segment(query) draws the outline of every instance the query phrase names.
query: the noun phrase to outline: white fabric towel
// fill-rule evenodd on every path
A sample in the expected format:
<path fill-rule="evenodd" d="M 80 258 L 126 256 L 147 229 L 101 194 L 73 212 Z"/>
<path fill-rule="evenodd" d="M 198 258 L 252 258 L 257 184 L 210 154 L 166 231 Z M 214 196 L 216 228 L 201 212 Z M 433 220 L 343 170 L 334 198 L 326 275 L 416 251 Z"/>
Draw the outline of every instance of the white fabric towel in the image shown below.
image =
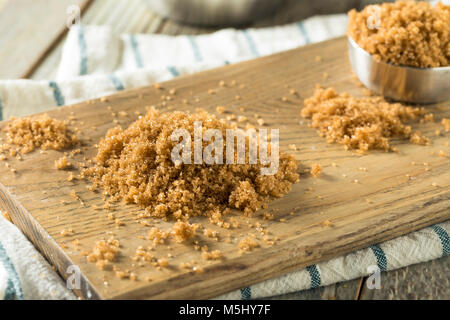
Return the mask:
<path fill-rule="evenodd" d="M 10 80 L 0 80 L 0 119 L 6 119 L 12 116 L 22 116 L 51 109 L 61 105 L 69 104 L 110 94 L 120 91 L 170 79 L 174 77 L 262 56 L 339 36 L 344 35 L 347 21 L 345 15 L 311 17 L 304 21 L 280 27 L 242 30 L 227 29 L 212 34 L 196 36 L 133 35 L 115 35 L 111 28 L 102 26 L 75 26 L 69 31 L 55 81 Z M 223 295 L 218 298 L 229 299 L 260 298 L 292 292 L 352 279 L 370 274 L 373 266 L 382 271 L 394 269 L 444 256 L 450 254 L 450 221 L 380 244 L 328 261 L 273 279 Z M 16 227 L 0 216 L 0 299 L 71 299 L 75 296 L 65 287 L 64 283 Z"/>

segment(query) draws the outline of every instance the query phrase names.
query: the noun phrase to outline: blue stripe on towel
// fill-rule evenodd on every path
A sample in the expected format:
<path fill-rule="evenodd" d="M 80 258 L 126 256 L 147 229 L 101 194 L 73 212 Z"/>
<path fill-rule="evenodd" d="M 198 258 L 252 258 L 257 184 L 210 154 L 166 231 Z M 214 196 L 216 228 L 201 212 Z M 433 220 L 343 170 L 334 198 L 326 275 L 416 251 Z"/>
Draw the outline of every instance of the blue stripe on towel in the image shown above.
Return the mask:
<path fill-rule="evenodd" d="M 311 42 L 311 41 L 305 27 L 303 22 L 301 21 L 299 22 L 296 23 L 296 24 L 300 31 L 302 35 L 305 40 L 306 44 L 312 43 Z"/>
<path fill-rule="evenodd" d="M 87 73 L 87 54 L 86 43 L 84 34 L 84 30 L 82 25 L 80 25 L 78 31 L 78 41 L 80 49 L 80 75 L 86 75 Z"/>
<path fill-rule="evenodd" d="M 50 81 L 49 84 L 53 92 L 54 99 L 57 105 L 58 106 L 62 106 L 65 104 L 65 100 L 58 85 L 55 81 Z"/>
<path fill-rule="evenodd" d="M 138 68 L 143 68 L 143 64 L 141 56 L 139 50 L 139 46 L 137 41 L 134 35 L 130 35 L 130 41 L 134 55 L 136 64 Z"/>
<path fill-rule="evenodd" d="M 242 30 L 242 33 L 246 39 L 248 43 L 249 47 L 251 51 L 254 56 L 259 57 L 260 55 L 260 54 L 252 37 L 248 30 Z"/>
<path fill-rule="evenodd" d="M 180 75 L 176 68 L 173 66 L 169 66 L 167 67 L 170 72 L 172 75 L 172 76 L 176 77 Z"/>
<path fill-rule="evenodd" d="M 195 60 L 199 62 L 203 60 L 203 59 L 198 46 L 196 42 L 194 37 L 192 36 L 187 36 L 187 38 L 191 46 Z"/>
<path fill-rule="evenodd" d="M 386 271 L 387 269 L 387 259 L 385 254 L 381 247 L 377 245 L 373 245 L 369 247 L 373 252 L 375 256 L 377 261 L 377 265 L 381 272 L 382 271 Z"/>
<path fill-rule="evenodd" d="M 116 90 L 119 91 L 124 90 L 124 86 L 123 84 L 118 77 L 114 74 L 110 74 L 109 77 L 113 84 Z"/>
<path fill-rule="evenodd" d="M 241 300 L 250 300 L 251 298 L 251 288 L 249 287 L 245 287 L 247 288 L 243 288 L 240 290 L 241 294 Z"/>
<path fill-rule="evenodd" d="M 435 225 L 431 227 L 433 231 L 437 234 L 442 244 L 443 250 L 443 257 L 450 255 L 450 238 L 446 230 L 443 228 L 437 225 Z"/>
<path fill-rule="evenodd" d="M 316 265 L 312 265 L 307 267 L 306 268 L 309 273 L 311 280 L 311 288 L 316 288 L 320 286 L 321 284 L 321 278 L 320 273 Z"/>
<path fill-rule="evenodd" d="M 0 261 L 5 269 L 8 275 L 8 279 L 7 286 L 5 293 L 5 300 L 11 300 L 15 299 L 24 300 L 21 286 L 20 279 L 15 269 L 15 268 L 7 254 L 6 250 L 4 248 L 0 242 Z"/>

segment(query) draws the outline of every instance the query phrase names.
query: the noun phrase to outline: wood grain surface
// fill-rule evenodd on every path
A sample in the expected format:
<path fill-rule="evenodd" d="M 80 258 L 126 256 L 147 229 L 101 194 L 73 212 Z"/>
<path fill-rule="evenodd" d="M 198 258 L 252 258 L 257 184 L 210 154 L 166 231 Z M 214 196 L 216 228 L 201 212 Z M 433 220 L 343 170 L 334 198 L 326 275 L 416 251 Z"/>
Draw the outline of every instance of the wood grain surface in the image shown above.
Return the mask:
<path fill-rule="evenodd" d="M 0 79 L 27 78 L 45 57 L 51 48 L 64 34 L 67 30 L 66 23 L 69 17 L 65 10 L 71 5 L 77 5 L 82 12 L 87 6 L 91 0 L 15 0 L 4 2 L 0 11 Z"/>
<path fill-rule="evenodd" d="M 131 205 L 118 205 L 113 213 L 126 224 L 118 228 L 107 217 L 107 212 L 93 208 L 103 204 L 102 196 L 86 189 L 86 181 L 67 182 L 68 173 L 54 169 L 53 161 L 61 156 L 61 152 L 50 151 L 45 154 L 35 152 L 24 156 L 22 161 L 10 160 L 10 166 L 18 171 L 14 174 L 5 168 L 0 169 L 0 207 L 9 211 L 14 221 L 65 278 L 68 265 L 79 265 L 83 275 L 82 288 L 75 292 L 85 298 L 209 298 L 383 241 L 450 218 L 450 158 L 437 156 L 440 150 L 450 155 L 448 134 L 435 136 L 435 130 L 443 127 L 436 123 L 414 124 L 433 141 L 429 147 L 417 146 L 401 140 L 393 140 L 400 153 L 375 152 L 362 156 L 343 150 L 342 146 L 326 144 L 299 114 L 303 99 L 312 94 L 317 82 L 362 96 L 362 90 L 352 77 L 346 53 L 346 40 L 341 38 L 259 59 L 179 78 L 163 84 L 164 89 L 177 88 L 175 100 L 170 101 L 171 110 L 193 110 L 199 106 L 213 112 L 218 105 L 224 105 L 233 113 L 246 115 L 255 124 L 254 113 L 260 114 L 270 128 L 279 128 L 281 149 L 293 153 L 300 164 L 301 180 L 288 195 L 271 203 L 269 209 L 276 209 L 276 220 L 262 223 L 281 240 L 273 247 L 264 245 L 250 253 L 239 255 L 236 242 L 256 229 L 247 225 L 261 221 L 262 211 L 249 220 L 236 213 L 241 223 L 239 228 L 228 231 L 217 229 L 222 237 L 229 232 L 235 240 L 231 243 L 218 242 L 209 247 L 222 250 L 224 257 L 223 261 L 205 263 L 201 260 L 200 254 L 189 246 L 171 243 L 171 267 L 160 271 L 150 266 L 138 268 L 130 258 L 139 245 L 149 246 L 149 241 L 138 238 L 148 230 L 135 220 L 139 209 Z M 114 123 L 114 117 L 106 107 L 110 105 L 113 111 L 126 111 L 129 116 L 117 119 L 124 127 L 136 119 L 135 111 L 144 112 L 147 105 L 160 106 L 161 91 L 150 86 L 120 93 L 109 98 L 60 108 L 48 113 L 55 118 L 66 119 L 72 111 L 76 117 L 75 127 L 80 128 L 87 149 L 79 159 L 95 155 L 94 145 Z M 107 236 L 108 231 L 114 233 L 121 243 L 121 255 L 116 265 L 122 269 L 130 269 L 138 274 L 138 281 L 120 280 L 110 271 L 101 271 L 79 254 L 83 250 L 90 250 L 96 241 Z M 450 115 L 449 102 L 426 107 L 435 114 L 437 121 Z M 205 266 L 203 273 L 186 272 L 178 268 L 179 263 L 194 260 Z M 303 172 L 314 163 L 322 164 L 324 172 L 320 179 Z M 167 256 L 168 248 L 160 245 L 154 252 L 157 257 Z M 150 221 L 163 229 L 170 226 L 170 222 Z M 74 229 L 74 235 L 62 236 L 61 229 Z M 69 195 L 72 190 L 77 192 L 84 204 Z M 298 151 L 288 150 L 288 144 L 296 144 Z M 289 95 L 289 88 L 295 88 L 297 95 Z M 218 85 L 223 79 L 228 84 L 225 88 Z M 324 226 L 324 220 L 332 221 L 332 226 Z M 322 79 L 324 71 L 331 76 L 326 80 Z M 76 239 L 81 243 L 78 247 L 70 242 Z M 319 54 L 323 62 L 314 61 Z M 229 86 L 232 80 L 237 82 L 237 86 Z M 212 88 L 216 94 L 207 93 Z M 243 99 L 234 100 L 238 94 Z M 187 105 L 181 102 L 185 99 L 189 101 Z M 152 282 L 144 281 L 149 276 Z"/>

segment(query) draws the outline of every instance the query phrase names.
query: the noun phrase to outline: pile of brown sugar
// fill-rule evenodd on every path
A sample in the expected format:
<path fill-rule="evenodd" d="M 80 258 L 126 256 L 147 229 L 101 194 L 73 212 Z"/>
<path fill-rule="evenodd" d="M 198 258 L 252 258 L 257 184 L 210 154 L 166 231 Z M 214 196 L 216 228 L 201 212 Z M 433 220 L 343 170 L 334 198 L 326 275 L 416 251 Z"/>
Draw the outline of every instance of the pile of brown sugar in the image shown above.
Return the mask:
<path fill-rule="evenodd" d="M 292 156 L 280 152 L 278 171 L 273 175 L 262 175 L 260 169 L 265 166 L 259 164 L 248 164 L 248 156 L 245 164 L 195 164 L 192 157 L 192 164 L 174 164 L 171 157 L 172 150 L 178 143 L 170 138 L 175 129 L 186 129 L 192 137 L 192 156 L 194 153 L 194 121 L 202 121 L 203 130 L 218 129 L 224 138 L 223 154 L 225 159 L 226 152 L 225 145 L 226 129 L 233 129 L 231 125 L 204 111 L 188 114 L 181 112 L 163 113 L 151 108 L 147 113 L 124 130 L 120 126 L 110 129 L 98 145 L 98 152 L 93 166 L 83 171 L 83 175 L 91 180 L 95 188 L 100 187 L 114 200 L 122 200 L 129 203 L 134 203 L 145 209 L 147 215 L 155 217 L 180 219 L 185 220 L 192 216 L 208 216 L 212 221 L 219 222 L 224 214 L 235 208 L 250 214 L 263 206 L 272 197 L 280 197 L 289 192 L 292 184 L 298 181 L 297 164 Z M 211 142 L 203 142 L 204 148 Z M 246 150 L 249 142 L 247 137 L 246 142 Z"/>
<path fill-rule="evenodd" d="M 357 42 L 359 46 L 379 60 L 399 65 L 410 66 L 424 68 L 450 66 L 450 7 L 439 2 L 434 6 L 426 2 L 398 1 L 394 3 L 384 3 L 380 5 L 369 5 L 360 12 L 353 10 L 349 11 L 349 18 L 348 35 Z"/>
<path fill-rule="evenodd" d="M 45 150 L 50 149 L 57 150 L 61 150 L 77 144 L 79 140 L 76 135 L 72 134 L 67 128 L 67 122 L 51 118 L 47 115 L 43 115 L 36 118 L 29 117 L 14 119 L 9 122 L 4 130 L 7 136 L 7 142 L 2 146 L 2 150 L 9 150 L 14 152 L 18 152 L 23 154 L 28 153 L 38 148 Z"/>
<path fill-rule="evenodd" d="M 338 94 L 334 88 L 318 88 L 312 97 L 304 101 L 304 107 L 301 112 L 302 117 L 312 119 L 311 126 L 317 129 L 320 135 L 326 138 L 328 143 L 337 143 L 345 145 L 349 149 L 356 149 L 362 153 L 371 149 L 383 149 L 387 151 L 392 150 L 388 138 L 395 137 L 409 138 L 413 144 L 426 144 L 430 142 L 418 132 L 413 133 L 410 126 L 405 124 L 408 121 L 416 119 L 425 113 L 423 108 L 415 108 L 396 103 L 388 103 L 380 97 L 369 97 L 355 98 L 346 93 Z"/>

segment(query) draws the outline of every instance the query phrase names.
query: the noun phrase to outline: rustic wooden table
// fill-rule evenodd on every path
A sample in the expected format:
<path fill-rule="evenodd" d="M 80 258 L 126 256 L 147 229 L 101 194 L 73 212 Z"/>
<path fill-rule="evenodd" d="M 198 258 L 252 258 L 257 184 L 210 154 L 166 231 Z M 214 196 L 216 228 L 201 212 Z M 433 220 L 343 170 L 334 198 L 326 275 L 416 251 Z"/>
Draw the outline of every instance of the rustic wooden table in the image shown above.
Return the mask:
<path fill-rule="evenodd" d="M 61 54 L 61 49 L 65 39 L 67 15 L 66 11 L 69 5 L 76 4 L 81 8 L 83 24 L 111 25 L 118 33 L 157 33 L 173 35 L 182 34 L 196 34 L 212 32 L 216 29 L 186 26 L 164 18 L 150 11 L 143 0 L 132 0 L 126 1 L 112 0 L 0 0 L 0 72 L 0 79 L 26 78 L 35 79 L 50 79 L 54 78 Z M 450 256 L 425 263 L 419 264 L 382 274 L 382 288 L 378 290 L 369 290 L 365 284 L 366 279 L 362 278 L 315 289 L 298 292 L 275 297 L 272 299 L 450 299 Z M 351 7 L 361 7 L 371 0 L 320 1 L 314 4 L 308 1 L 285 0 L 285 5 L 267 19 L 253 23 L 251 27 L 259 27 L 282 24 L 300 20 L 314 14 L 343 12 Z"/>

